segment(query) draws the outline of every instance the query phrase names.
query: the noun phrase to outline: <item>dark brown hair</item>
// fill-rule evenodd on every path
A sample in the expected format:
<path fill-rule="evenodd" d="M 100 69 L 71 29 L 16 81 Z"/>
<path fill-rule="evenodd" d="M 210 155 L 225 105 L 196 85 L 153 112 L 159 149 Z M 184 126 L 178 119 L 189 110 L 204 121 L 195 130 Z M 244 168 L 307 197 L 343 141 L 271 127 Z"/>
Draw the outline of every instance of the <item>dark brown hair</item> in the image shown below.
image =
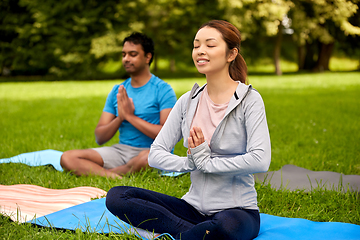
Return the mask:
<path fill-rule="evenodd" d="M 241 35 L 239 30 L 235 26 L 228 22 L 223 20 L 212 20 L 202 25 L 199 29 L 206 27 L 210 27 L 215 29 L 219 31 L 222 35 L 222 36 L 228 47 L 229 51 L 232 49 L 237 48 L 238 54 L 233 62 L 230 63 L 229 70 L 230 77 L 235 81 L 239 81 L 246 84 L 247 82 L 247 66 L 245 61 L 240 53 Z"/>

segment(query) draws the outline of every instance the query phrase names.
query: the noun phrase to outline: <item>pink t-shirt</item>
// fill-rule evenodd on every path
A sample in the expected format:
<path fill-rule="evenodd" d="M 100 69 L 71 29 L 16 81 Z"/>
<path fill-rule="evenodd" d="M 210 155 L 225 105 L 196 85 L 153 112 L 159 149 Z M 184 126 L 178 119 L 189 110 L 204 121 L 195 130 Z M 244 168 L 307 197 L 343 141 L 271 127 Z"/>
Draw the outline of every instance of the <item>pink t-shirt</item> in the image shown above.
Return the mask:
<path fill-rule="evenodd" d="M 228 102 L 224 104 L 215 104 L 210 98 L 207 89 L 206 85 L 200 98 L 197 108 L 191 127 L 195 126 L 196 127 L 200 127 L 203 133 L 205 140 L 210 144 L 211 139 L 214 132 L 216 128 L 225 115 L 226 110 L 228 106 Z"/>

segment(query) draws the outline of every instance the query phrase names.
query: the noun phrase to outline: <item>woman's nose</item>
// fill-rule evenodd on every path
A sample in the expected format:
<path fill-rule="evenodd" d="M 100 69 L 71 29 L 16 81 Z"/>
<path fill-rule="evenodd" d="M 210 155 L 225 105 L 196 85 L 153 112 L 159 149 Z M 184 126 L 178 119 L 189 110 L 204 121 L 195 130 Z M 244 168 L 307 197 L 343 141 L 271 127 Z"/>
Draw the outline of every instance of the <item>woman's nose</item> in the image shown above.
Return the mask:
<path fill-rule="evenodd" d="M 204 55 L 205 53 L 204 48 L 203 47 L 199 47 L 198 50 L 198 55 Z"/>

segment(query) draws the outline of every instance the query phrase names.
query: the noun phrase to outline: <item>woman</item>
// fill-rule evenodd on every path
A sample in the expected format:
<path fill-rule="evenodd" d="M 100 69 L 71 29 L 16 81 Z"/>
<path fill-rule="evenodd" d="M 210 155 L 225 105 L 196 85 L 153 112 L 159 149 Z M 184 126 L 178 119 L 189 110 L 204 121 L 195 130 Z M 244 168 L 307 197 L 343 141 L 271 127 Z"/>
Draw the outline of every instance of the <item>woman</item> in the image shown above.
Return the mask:
<path fill-rule="evenodd" d="M 106 203 L 109 210 L 121 219 L 135 226 L 156 232 L 167 232 L 177 239 L 253 239 L 259 234 L 260 220 L 253 174 L 267 171 L 270 163 L 270 140 L 263 101 L 259 93 L 250 86 L 245 84 L 247 68 L 245 62 L 239 53 L 241 40 L 240 33 L 233 25 L 225 21 L 213 20 L 203 25 L 195 35 L 192 57 L 199 72 L 205 74 L 207 83 L 202 88 L 195 84 L 192 90 L 181 97 L 176 104 L 159 134 L 152 145 L 149 156 L 149 165 L 162 170 L 191 172 L 191 185 L 189 191 L 180 199 L 151 191 L 132 187 L 115 187 L 108 192 Z M 172 154 L 171 151 L 180 138 L 184 138 L 184 146 L 188 147 L 187 157 L 180 157 Z"/>

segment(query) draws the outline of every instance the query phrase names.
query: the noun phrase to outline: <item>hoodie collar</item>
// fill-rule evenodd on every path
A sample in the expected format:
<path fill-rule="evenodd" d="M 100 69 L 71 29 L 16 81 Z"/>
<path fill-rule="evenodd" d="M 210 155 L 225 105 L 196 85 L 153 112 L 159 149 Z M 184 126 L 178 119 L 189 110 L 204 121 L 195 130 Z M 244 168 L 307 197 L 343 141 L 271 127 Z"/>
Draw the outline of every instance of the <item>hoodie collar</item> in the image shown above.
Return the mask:
<path fill-rule="evenodd" d="M 250 89 L 252 89 L 252 85 L 246 85 L 242 83 L 237 81 L 238 83 L 238 85 L 234 93 L 233 98 L 232 97 L 229 104 L 231 104 L 231 102 L 241 102 L 245 97 Z M 204 84 L 204 85 L 200 87 L 197 83 L 195 83 L 190 93 L 191 99 L 195 99 L 204 89 L 207 84 Z"/>
<path fill-rule="evenodd" d="M 239 83 L 235 92 L 233 96 L 230 100 L 229 104 L 224 117 L 228 115 L 232 110 L 238 106 L 252 88 L 252 86 L 250 85 L 246 85 L 240 82 L 237 83 Z M 190 100 L 195 100 L 196 102 L 199 100 L 199 96 L 200 94 L 204 89 L 207 84 L 204 84 L 201 88 L 196 82 L 190 92 Z M 187 116 L 187 121 L 189 129 L 194 115 L 196 110 L 196 107 L 190 108 L 190 104 L 194 104 L 194 101 L 188 101 L 187 108 L 188 113 Z"/>

